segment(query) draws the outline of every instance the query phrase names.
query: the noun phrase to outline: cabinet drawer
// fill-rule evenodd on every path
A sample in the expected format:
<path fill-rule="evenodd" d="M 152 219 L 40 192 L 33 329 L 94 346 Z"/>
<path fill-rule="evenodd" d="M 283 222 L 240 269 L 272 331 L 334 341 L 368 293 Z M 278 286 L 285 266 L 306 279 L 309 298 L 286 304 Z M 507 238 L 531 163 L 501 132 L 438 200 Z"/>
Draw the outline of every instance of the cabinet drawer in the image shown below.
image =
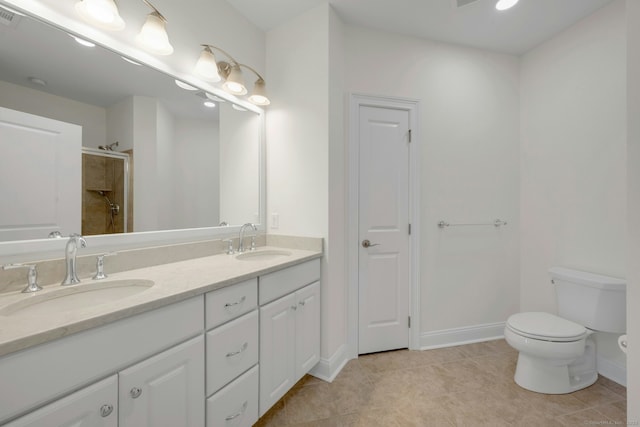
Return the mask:
<path fill-rule="evenodd" d="M 316 259 L 259 277 L 259 304 L 262 305 L 294 291 L 304 286 L 319 280 L 320 278 L 320 260 Z"/>
<path fill-rule="evenodd" d="M 226 384 L 258 362 L 259 345 L 258 340 L 258 310 L 254 311 L 242 317 L 217 328 L 206 334 L 207 380 L 207 396 L 212 394 L 221 388 Z"/>
<path fill-rule="evenodd" d="M 257 304 L 257 277 L 231 286 L 208 293 L 205 297 L 206 315 L 206 329 L 210 329 L 242 315 L 256 308 Z"/>
<path fill-rule="evenodd" d="M 252 426 L 258 419 L 258 389 L 259 367 L 255 366 L 236 380 L 224 388 L 207 400 L 207 427 L 230 426 Z"/>

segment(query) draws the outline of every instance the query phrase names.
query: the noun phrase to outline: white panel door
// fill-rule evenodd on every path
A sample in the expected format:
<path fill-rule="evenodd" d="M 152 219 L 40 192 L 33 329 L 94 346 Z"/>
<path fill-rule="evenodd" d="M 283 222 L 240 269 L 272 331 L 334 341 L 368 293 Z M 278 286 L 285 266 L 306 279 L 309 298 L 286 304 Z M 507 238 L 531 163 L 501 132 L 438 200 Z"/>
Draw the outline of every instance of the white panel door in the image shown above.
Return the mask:
<path fill-rule="evenodd" d="M 119 427 L 204 427 L 205 403 L 204 340 L 202 335 L 165 351 L 119 373 Z"/>
<path fill-rule="evenodd" d="M 0 107 L 0 179 L 0 241 L 45 238 L 51 231 L 59 231 L 64 235 L 81 232 L 81 158 L 82 130 L 80 126 Z"/>
<path fill-rule="evenodd" d="M 296 373 L 295 380 L 296 382 L 312 369 L 319 362 L 320 346 L 320 285 L 318 281 L 296 292 L 297 309 L 296 310 Z"/>
<path fill-rule="evenodd" d="M 260 308 L 260 417 L 287 392 L 295 383 L 295 341 L 296 303 L 295 294 L 291 294 L 272 302 Z"/>
<path fill-rule="evenodd" d="M 359 113 L 359 241 L 359 354 L 409 347 L 409 340 L 409 225 L 409 111 L 396 109 L 361 106 Z"/>
<path fill-rule="evenodd" d="M 114 375 L 106 379 L 78 391 L 41 408 L 6 425 L 6 427 L 118 427 L 118 399 L 117 376 Z"/>

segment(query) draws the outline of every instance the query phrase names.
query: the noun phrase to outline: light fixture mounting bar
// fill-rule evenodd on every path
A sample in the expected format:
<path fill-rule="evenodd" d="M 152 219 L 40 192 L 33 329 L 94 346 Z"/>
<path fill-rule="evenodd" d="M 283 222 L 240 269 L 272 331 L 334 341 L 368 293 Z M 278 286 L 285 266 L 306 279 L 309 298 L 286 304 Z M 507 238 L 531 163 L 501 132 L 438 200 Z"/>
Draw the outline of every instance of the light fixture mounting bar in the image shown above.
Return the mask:
<path fill-rule="evenodd" d="M 166 23 L 167 22 L 168 22 L 166 18 L 160 13 L 156 7 L 147 0 L 142 0 L 143 2 L 144 3 L 152 9 L 153 9 L 153 13 L 155 14 Z"/>
<path fill-rule="evenodd" d="M 201 46 L 207 48 L 211 49 L 215 49 L 219 51 L 225 55 L 230 59 L 232 63 L 236 64 L 240 65 L 239 64 L 229 53 L 222 49 L 214 45 L 208 44 L 201 44 Z M 142 0 L 145 1 L 147 0 Z"/>

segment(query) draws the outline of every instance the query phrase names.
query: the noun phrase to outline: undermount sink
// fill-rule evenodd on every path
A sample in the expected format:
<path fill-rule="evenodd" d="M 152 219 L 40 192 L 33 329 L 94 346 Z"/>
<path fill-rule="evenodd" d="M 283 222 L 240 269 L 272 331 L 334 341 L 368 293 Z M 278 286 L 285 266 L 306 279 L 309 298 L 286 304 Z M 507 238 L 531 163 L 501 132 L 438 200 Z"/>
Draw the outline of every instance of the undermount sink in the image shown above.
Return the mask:
<path fill-rule="evenodd" d="M 249 261 L 265 261 L 276 260 L 281 258 L 291 256 L 292 252 L 284 250 L 269 249 L 267 250 L 261 250 L 246 252 L 236 255 L 236 259 L 240 260 Z"/>
<path fill-rule="evenodd" d="M 139 293 L 149 289 L 154 285 L 154 281 L 141 279 L 132 279 L 128 280 L 118 280 L 90 283 L 58 288 L 49 292 L 32 294 L 19 301 L 15 302 L 0 309 L 0 315 L 5 316 L 40 315 L 46 315 L 99 305 L 119 300 Z"/>

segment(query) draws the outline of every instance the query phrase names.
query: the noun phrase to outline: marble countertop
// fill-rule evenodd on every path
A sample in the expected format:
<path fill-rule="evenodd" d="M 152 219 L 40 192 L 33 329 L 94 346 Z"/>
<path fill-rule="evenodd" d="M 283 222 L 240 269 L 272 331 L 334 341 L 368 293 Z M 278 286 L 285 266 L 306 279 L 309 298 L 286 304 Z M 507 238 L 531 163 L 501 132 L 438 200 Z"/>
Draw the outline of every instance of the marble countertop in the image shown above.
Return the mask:
<path fill-rule="evenodd" d="M 259 247 L 258 252 L 269 250 L 285 250 L 292 255 L 270 259 L 238 260 L 235 255 L 222 254 L 111 274 L 105 279 L 96 282 L 90 278 L 83 279 L 81 284 L 71 286 L 79 288 L 116 281 L 138 279 L 151 280 L 155 282 L 153 286 L 141 292 L 113 301 L 87 307 L 78 307 L 74 309 L 52 314 L 40 315 L 32 309 L 27 313 L 14 313 L 10 315 L 0 315 L 0 356 L 5 355 L 75 333 L 171 304 L 176 302 L 313 259 L 321 257 L 322 253 L 318 251 L 270 247 Z M 60 291 L 61 285 L 49 285 L 44 290 L 31 294 L 13 292 L 0 295 L 0 314 L 8 307 L 37 296 L 41 298 L 49 293 Z"/>

